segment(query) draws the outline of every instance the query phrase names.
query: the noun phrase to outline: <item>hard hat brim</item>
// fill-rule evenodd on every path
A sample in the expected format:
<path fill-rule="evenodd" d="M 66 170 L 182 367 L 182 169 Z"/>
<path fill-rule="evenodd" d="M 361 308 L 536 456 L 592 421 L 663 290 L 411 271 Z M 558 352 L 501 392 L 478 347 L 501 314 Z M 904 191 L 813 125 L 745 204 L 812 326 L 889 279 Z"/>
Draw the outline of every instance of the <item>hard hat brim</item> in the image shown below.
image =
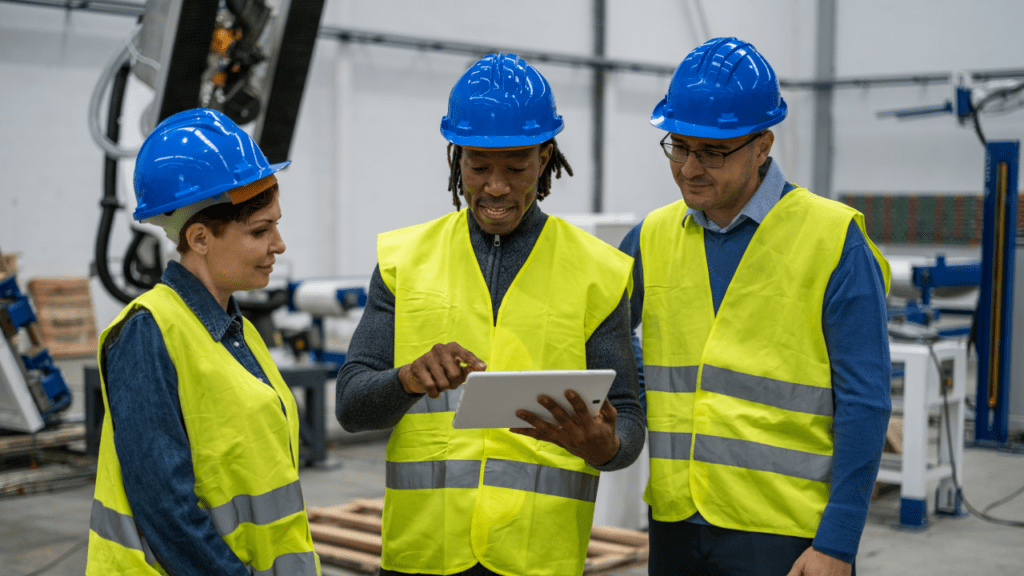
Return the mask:
<path fill-rule="evenodd" d="M 553 138 L 564 129 L 564 124 L 560 124 L 557 128 L 537 135 L 523 136 L 458 136 L 452 131 L 446 130 L 442 124 L 441 133 L 447 141 L 463 147 L 488 148 L 504 148 L 527 147 L 543 143 Z"/>
<path fill-rule="evenodd" d="M 167 213 L 196 202 L 222 194 L 258 181 L 277 172 L 291 164 L 290 160 L 270 165 L 259 173 L 256 178 L 245 182 L 228 184 L 203 191 L 197 191 L 193 194 L 186 193 L 173 201 L 152 209 L 141 211 L 137 209 L 133 214 L 133 220 L 141 221 L 156 215 Z M 231 198 L 225 194 L 225 202 L 232 202 Z"/>
<path fill-rule="evenodd" d="M 781 122 L 787 115 L 788 109 L 785 101 L 780 99 L 780 104 L 773 116 L 762 122 L 751 125 L 739 126 L 724 128 L 690 123 L 667 117 L 664 111 L 667 100 L 663 99 L 656 107 L 650 119 L 650 123 L 656 128 L 672 133 L 695 138 L 728 139 L 747 135 L 762 131 Z"/>

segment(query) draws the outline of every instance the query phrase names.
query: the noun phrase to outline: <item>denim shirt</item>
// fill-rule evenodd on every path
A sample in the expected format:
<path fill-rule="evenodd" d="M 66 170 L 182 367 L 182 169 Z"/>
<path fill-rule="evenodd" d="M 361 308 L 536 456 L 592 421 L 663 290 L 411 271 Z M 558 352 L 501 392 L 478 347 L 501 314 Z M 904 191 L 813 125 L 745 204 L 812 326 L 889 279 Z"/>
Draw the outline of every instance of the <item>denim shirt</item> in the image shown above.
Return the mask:
<path fill-rule="evenodd" d="M 187 576 L 212 575 L 249 576 L 249 571 L 214 528 L 208 515 L 198 505 L 190 446 L 179 401 L 177 375 L 158 326 L 151 313 L 141 307 L 111 331 L 104 344 L 105 379 L 112 422 L 116 432 L 114 443 L 121 469 L 124 488 L 136 522 L 161 565 L 170 573 Z M 264 382 L 269 381 L 244 339 L 241 311 L 233 298 L 229 298 L 227 313 L 202 283 L 184 267 L 172 260 L 160 280 L 177 293 L 215 339 L 221 343 L 244 368 Z"/>

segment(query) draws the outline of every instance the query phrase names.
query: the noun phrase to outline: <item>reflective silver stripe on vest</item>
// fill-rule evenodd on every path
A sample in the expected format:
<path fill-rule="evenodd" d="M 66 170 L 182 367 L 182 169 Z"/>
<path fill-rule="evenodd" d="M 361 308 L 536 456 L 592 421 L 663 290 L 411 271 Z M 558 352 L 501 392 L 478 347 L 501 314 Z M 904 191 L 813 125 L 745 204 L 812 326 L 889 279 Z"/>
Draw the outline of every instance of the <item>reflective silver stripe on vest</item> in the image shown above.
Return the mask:
<path fill-rule="evenodd" d="M 694 444 L 694 460 L 743 468 L 777 473 L 793 477 L 822 482 L 830 482 L 832 460 L 831 456 L 813 454 L 801 451 L 771 446 L 750 441 L 702 435 L 697 435 Z"/>
<path fill-rule="evenodd" d="M 485 467 L 483 483 L 489 486 L 507 488 L 591 502 L 595 502 L 599 478 L 590 474 L 537 464 L 503 459 L 488 459 Z"/>
<path fill-rule="evenodd" d="M 651 458 L 682 460 L 689 460 L 691 441 L 692 437 L 690 433 L 681 433 L 649 431 L 649 454 Z"/>
<path fill-rule="evenodd" d="M 653 391 L 679 393 L 695 393 L 699 366 L 664 366 L 644 365 L 644 386 L 646 390 Z"/>
<path fill-rule="evenodd" d="M 275 558 L 273 566 L 266 570 L 258 571 L 249 565 L 249 572 L 254 576 L 317 576 L 315 556 L 313 552 L 304 552 L 302 553 L 291 553 L 282 555 Z"/>
<path fill-rule="evenodd" d="M 478 488 L 480 473 L 480 462 L 476 460 L 438 460 L 436 461 L 406 462 L 397 462 L 387 461 L 386 466 L 386 487 L 395 490 L 457 488 Z"/>
<path fill-rule="evenodd" d="M 266 525 L 296 513 L 303 511 L 304 505 L 299 480 L 261 495 L 239 495 L 232 498 L 229 502 L 206 510 L 217 532 L 222 535 L 230 534 L 238 528 L 241 523 L 250 523 L 258 525 Z"/>
<path fill-rule="evenodd" d="M 132 516 L 117 512 L 105 506 L 102 502 L 94 499 L 91 512 L 90 529 L 105 539 L 116 543 L 124 547 L 144 552 L 146 563 L 156 564 L 155 556 L 145 539 L 140 533 Z"/>
<path fill-rule="evenodd" d="M 449 412 L 455 412 L 462 395 L 463 389 L 460 387 L 453 390 L 448 390 L 440 394 L 438 398 L 431 398 L 425 395 L 408 410 L 406 414 Z"/>
<path fill-rule="evenodd" d="M 791 411 L 833 417 L 834 409 L 831 388 L 824 388 L 751 375 L 705 364 L 701 382 L 702 390 L 750 401 Z"/>

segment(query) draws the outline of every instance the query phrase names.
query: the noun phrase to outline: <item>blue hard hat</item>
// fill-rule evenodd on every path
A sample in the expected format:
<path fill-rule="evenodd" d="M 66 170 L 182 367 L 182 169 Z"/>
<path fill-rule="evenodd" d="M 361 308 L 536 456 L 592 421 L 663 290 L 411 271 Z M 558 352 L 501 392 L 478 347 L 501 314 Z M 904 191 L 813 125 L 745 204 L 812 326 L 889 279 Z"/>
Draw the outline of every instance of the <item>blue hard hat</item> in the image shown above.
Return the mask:
<path fill-rule="evenodd" d="M 655 127 L 684 136 L 720 139 L 726 139 L 759 132 L 782 121 L 787 113 L 787 105 L 781 96 L 778 78 L 765 58 L 750 44 L 732 37 L 712 39 L 695 49 L 683 60 L 672 77 L 667 95 L 655 108 L 650 121 Z"/>
<path fill-rule="evenodd" d="M 290 161 L 272 165 L 249 135 L 223 113 L 212 109 L 198 108 L 180 112 L 163 120 L 146 139 L 137 156 L 134 175 L 134 187 L 137 203 L 133 218 L 139 221 L 208 199 L 268 176 L 289 165 Z"/>
<path fill-rule="evenodd" d="M 552 138 L 564 128 L 562 117 L 557 114 L 555 100 L 549 84 L 535 68 L 514 54 L 490 54 L 477 62 L 457 81 L 450 94 L 448 114 L 442 118 L 440 127 L 442 135 L 450 142 L 463 146 L 490 148 L 528 146 L 542 143 Z"/>

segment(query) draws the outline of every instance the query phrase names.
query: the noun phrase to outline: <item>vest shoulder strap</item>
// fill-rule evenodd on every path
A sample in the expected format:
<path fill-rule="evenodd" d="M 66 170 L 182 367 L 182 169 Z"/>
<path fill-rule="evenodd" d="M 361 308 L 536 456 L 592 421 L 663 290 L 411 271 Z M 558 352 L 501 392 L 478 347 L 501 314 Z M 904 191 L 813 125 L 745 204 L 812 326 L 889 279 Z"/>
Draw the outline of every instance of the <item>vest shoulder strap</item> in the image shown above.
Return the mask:
<path fill-rule="evenodd" d="M 411 251 L 429 245 L 436 245 L 438 238 L 451 235 L 460 222 L 465 223 L 466 209 L 444 215 L 432 221 L 382 233 L 378 235 L 377 249 L 378 257 L 378 265 L 383 281 L 394 294 L 396 283 L 397 265 L 401 259 L 409 257 Z"/>

